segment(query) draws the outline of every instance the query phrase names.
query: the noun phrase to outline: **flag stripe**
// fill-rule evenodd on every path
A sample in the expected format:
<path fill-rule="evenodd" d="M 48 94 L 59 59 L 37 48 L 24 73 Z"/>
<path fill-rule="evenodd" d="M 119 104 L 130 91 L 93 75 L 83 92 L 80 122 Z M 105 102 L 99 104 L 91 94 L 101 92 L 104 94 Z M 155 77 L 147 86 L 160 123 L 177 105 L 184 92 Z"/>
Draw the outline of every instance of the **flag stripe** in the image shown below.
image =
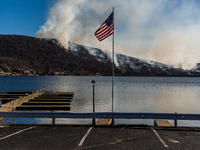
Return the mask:
<path fill-rule="evenodd" d="M 110 28 L 114 26 L 112 24 L 110 27 L 104 26 L 106 27 L 102 28 L 97 32 L 96 33 L 97 36 L 100 32 L 101 33 L 106 30 L 110 29 Z"/>
<path fill-rule="evenodd" d="M 105 39 L 111 35 L 112 35 L 114 31 L 113 30 L 114 25 L 113 22 L 113 11 L 106 20 L 98 29 L 95 33 L 96 38 L 100 41 L 104 40 Z"/>
<path fill-rule="evenodd" d="M 99 30 L 94 34 L 98 35 L 100 33 L 104 32 L 104 31 L 109 29 L 110 28 L 114 26 L 112 24 L 109 28 L 106 24 L 101 27 L 103 28 L 99 28 Z"/>
<path fill-rule="evenodd" d="M 101 39 L 98 40 L 101 41 L 102 41 L 108 37 L 113 34 L 113 32 L 111 33 L 105 37 Z"/>
<path fill-rule="evenodd" d="M 108 33 L 103 35 L 104 36 L 98 37 L 99 40 L 104 38 L 105 36 L 106 38 L 108 34 L 109 36 L 113 34 L 113 31 L 112 31 Z"/>
<path fill-rule="evenodd" d="M 96 32 L 96 36 L 98 36 L 103 33 L 108 31 L 110 29 L 106 27 L 106 28 L 101 29 L 97 34 Z"/>
<path fill-rule="evenodd" d="M 110 34 L 112 32 L 113 33 L 113 25 L 112 23 L 110 27 L 105 26 L 107 27 L 105 29 L 100 31 L 101 32 L 96 33 L 95 35 L 99 41 L 102 37 L 105 37 L 108 33 L 109 35 L 109 36 L 113 34 Z M 102 41 L 102 40 L 101 39 L 101 41 Z"/>
<path fill-rule="evenodd" d="M 110 27 L 103 30 L 101 30 L 103 31 L 95 35 L 99 38 L 100 38 L 100 37 L 105 35 L 106 34 L 111 33 L 109 32 L 113 31 L 112 27 L 113 29 L 113 25 L 110 26 Z"/>
<path fill-rule="evenodd" d="M 104 22 L 95 33 L 96 34 L 100 32 L 107 27 L 106 23 Z"/>
<path fill-rule="evenodd" d="M 104 22 L 101 27 L 95 32 L 95 34 L 99 34 L 100 32 L 104 31 L 108 28 L 106 24 Z M 110 28 L 112 26 L 113 28 L 113 24 L 112 24 L 108 27 Z"/>

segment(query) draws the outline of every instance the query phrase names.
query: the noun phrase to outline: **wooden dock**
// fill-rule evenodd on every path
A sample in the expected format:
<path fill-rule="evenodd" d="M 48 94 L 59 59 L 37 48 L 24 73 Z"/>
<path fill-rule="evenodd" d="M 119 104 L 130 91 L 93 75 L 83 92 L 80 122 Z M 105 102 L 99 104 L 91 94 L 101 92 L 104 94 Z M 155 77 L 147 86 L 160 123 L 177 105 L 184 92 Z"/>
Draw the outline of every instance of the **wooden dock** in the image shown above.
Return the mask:
<path fill-rule="evenodd" d="M 0 98 L 2 101 L 2 108 L 0 108 L 0 111 L 4 111 L 23 110 L 38 110 L 51 111 L 60 110 L 69 111 L 71 107 L 71 103 L 73 99 L 74 95 L 74 92 L 44 92 L 20 91 L 10 91 L 6 93 L 8 94 L 0 94 Z"/>
<path fill-rule="evenodd" d="M 35 97 L 32 99 L 30 99 L 26 102 L 22 103 L 22 105 L 16 107 L 17 110 L 48 110 L 48 111 L 52 110 L 56 111 L 54 110 L 60 111 L 58 110 L 69 111 L 71 107 L 71 103 L 73 99 L 74 95 L 74 92 L 46 92 L 36 97 Z"/>
<path fill-rule="evenodd" d="M 16 109 L 16 107 L 20 105 L 24 102 L 28 101 L 29 99 L 33 99 L 33 98 L 38 96 L 44 93 L 45 92 L 31 92 L 33 91 L 29 92 L 25 91 L 26 92 L 20 92 L 22 91 L 18 92 L 17 91 L 15 92 L 7 92 L 7 94 L 0 94 L 0 98 L 2 101 L 2 108 L 1 106 L 0 111 L 12 111 Z"/>

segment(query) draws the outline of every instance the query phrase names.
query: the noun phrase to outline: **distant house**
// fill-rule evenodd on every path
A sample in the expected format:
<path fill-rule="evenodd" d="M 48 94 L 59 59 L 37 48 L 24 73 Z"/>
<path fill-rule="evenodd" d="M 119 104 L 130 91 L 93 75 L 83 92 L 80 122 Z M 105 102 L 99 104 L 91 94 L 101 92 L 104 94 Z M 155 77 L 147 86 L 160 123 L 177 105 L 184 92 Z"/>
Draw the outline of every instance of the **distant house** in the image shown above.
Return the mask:
<path fill-rule="evenodd" d="M 8 67 L 6 67 L 6 72 L 11 72 L 11 69 Z"/>
<path fill-rule="evenodd" d="M 35 70 L 31 69 L 30 72 L 31 74 L 35 75 L 36 74 Z"/>
<path fill-rule="evenodd" d="M 0 74 L 3 74 L 4 72 L 0 67 Z"/>
<path fill-rule="evenodd" d="M 28 70 L 24 70 L 24 74 L 29 74 L 31 72 Z"/>

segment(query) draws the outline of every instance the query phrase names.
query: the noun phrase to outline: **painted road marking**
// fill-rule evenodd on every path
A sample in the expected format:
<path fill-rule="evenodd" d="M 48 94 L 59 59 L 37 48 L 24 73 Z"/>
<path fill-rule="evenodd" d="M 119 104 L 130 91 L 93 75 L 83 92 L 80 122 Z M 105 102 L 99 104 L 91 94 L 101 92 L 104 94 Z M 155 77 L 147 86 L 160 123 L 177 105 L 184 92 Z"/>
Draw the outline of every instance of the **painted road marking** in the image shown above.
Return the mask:
<path fill-rule="evenodd" d="M 80 142 L 78 146 L 78 147 L 82 146 L 84 142 L 91 130 L 92 130 L 93 126 L 89 128 L 89 129 Z"/>
<path fill-rule="evenodd" d="M 167 140 L 173 143 L 178 143 L 180 142 L 172 139 L 169 139 Z"/>
<path fill-rule="evenodd" d="M 5 139 L 12 136 L 27 130 L 29 130 L 38 126 L 32 126 L 34 127 L 27 128 L 14 133 L 1 138 L 0 139 L 1 140 Z"/>
<path fill-rule="evenodd" d="M 158 133 L 155 131 L 157 130 L 155 130 L 152 128 L 151 127 L 152 130 L 156 135 L 161 142 L 164 146 L 164 147 L 168 147 L 168 145 L 166 145 L 166 144 L 162 139 Z"/>

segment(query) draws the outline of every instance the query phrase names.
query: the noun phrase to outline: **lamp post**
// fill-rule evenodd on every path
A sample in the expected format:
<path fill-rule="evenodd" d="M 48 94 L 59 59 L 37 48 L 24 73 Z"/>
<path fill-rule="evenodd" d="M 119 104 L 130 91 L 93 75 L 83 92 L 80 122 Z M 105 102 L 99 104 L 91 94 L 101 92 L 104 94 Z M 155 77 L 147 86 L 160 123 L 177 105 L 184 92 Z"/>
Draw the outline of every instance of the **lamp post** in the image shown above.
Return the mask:
<path fill-rule="evenodd" d="M 93 88 L 93 114 L 95 111 L 95 103 L 94 96 L 95 92 L 94 94 L 95 81 L 93 79 L 92 82 L 91 81 Z M 92 124 L 95 125 L 95 118 L 93 118 Z"/>

